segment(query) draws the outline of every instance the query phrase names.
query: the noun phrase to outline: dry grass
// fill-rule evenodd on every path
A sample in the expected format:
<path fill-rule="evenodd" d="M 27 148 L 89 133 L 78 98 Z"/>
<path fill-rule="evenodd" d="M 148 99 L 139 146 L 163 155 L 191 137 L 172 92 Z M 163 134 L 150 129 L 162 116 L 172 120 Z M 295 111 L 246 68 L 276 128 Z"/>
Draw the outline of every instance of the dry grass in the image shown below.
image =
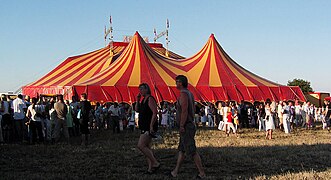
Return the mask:
<path fill-rule="evenodd" d="M 63 144 L 51 145 L 0 145 L 0 179 L 97 179 L 168 179 L 164 172 L 170 171 L 175 165 L 178 139 L 178 132 L 163 133 L 163 141 L 154 143 L 153 147 L 156 155 L 162 164 L 160 170 L 154 175 L 143 175 L 147 167 L 144 157 L 135 148 L 139 135 L 138 131 L 131 133 L 127 132 L 114 135 L 109 131 L 92 132 L 94 143 L 87 147 L 80 147 L 77 138 L 72 139 L 75 143 L 68 145 Z M 241 129 L 240 138 L 234 136 L 226 137 L 224 132 L 208 129 L 198 129 L 196 139 L 198 150 L 202 157 L 208 179 L 331 179 L 331 149 L 330 140 L 331 134 L 326 131 L 318 130 L 313 131 L 299 130 L 290 135 L 286 135 L 282 132 L 276 130 L 273 140 L 264 140 L 264 133 L 253 129 Z M 191 179 L 197 174 L 193 162 L 188 159 L 184 162 L 178 179 Z"/>

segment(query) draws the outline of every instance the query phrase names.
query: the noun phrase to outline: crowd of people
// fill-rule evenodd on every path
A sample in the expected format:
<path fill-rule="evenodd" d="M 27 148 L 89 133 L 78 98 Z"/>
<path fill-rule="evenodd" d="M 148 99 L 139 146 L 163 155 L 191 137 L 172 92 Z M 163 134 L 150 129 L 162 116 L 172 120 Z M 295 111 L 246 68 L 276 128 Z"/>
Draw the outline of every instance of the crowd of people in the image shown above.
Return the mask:
<path fill-rule="evenodd" d="M 139 127 L 138 119 L 139 114 L 134 107 L 136 103 L 131 106 L 125 103 L 112 103 L 108 102 L 103 104 L 97 102 L 92 106 L 86 99 L 86 94 L 81 95 L 81 101 L 77 101 L 77 97 L 72 97 L 71 102 L 64 100 L 62 95 L 50 98 L 43 97 L 35 98 L 24 97 L 20 95 L 15 99 L 11 100 L 4 95 L 1 96 L 0 111 L 1 126 L 0 143 L 21 142 L 26 141 L 31 144 L 38 142 L 53 143 L 60 141 L 61 134 L 68 143 L 71 136 L 82 136 L 82 140 L 83 144 L 88 143 L 89 131 L 91 129 L 99 130 L 106 129 L 112 130 L 113 133 L 119 133 L 124 130 L 133 131 Z M 330 131 L 330 120 L 331 102 L 325 101 L 323 107 L 317 107 L 309 102 L 300 103 L 299 101 L 282 101 L 278 102 L 267 100 L 263 104 L 262 102 L 248 103 L 243 101 L 239 103 L 234 102 L 200 103 L 195 102 L 195 111 L 194 122 L 197 127 L 206 127 L 217 128 L 223 131 L 229 136 L 230 132 L 237 134 L 238 129 L 243 128 L 256 128 L 260 131 L 266 131 L 266 139 L 272 139 L 272 131 L 277 128 L 283 130 L 286 134 L 298 128 L 314 129 L 316 122 L 321 122 L 323 129 L 327 129 Z M 162 102 L 157 108 L 158 124 L 163 131 L 175 129 L 178 124 L 176 120 L 176 103 Z"/>
<path fill-rule="evenodd" d="M 39 142 L 54 143 L 60 140 L 62 134 L 68 143 L 71 136 L 83 136 L 82 140 L 84 144 L 88 141 L 89 133 L 89 129 L 101 130 L 102 129 L 110 129 L 114 133 L 119 133 L 125 129 L 133 132 L 139 125 L 138 120 L 139 114 L 134 107 L 124 103 L 106 103 L 102 104 L 98 102 L 93 106 L 86 100 L 86 94 L 83 94 L 79 102 L 74 96 L 71 101 L 67 100 L 64 101 L 62 94 L 55 98 L 23 98 L 22 94 L 13 100 L 9 99 L 4 95 L 1 96 L 0 110 L 1 124 L 0 142 L 5 143 L 26 141 L 32 144 Z M 239 128 L 256 128 L 260 131 L 266 131 L 266 138 L 271 139 L 273 129 L 278 128 L 289 134 L 293 129 L 301 128 L 312 129 L 317 122 L 321 122 L 323 129 L 330 129 L 330 117 L 331 105 L 329 101 L 325 101 L 325 106 L 321 107 L 317 107 L 309 102 L 300 103 L 297 101 L 281 101 L 277 103 L 273 101 L 268 100 L 264 103 L 257 102 L 253 104 L 249 103 L 243 101 L 239 104 L 235 102 L 220 102 L 215 105 L 211 103 L 202 104 L 195 102 L 195 110 L 194 123 L 198 126 L 216 128 L 225 131 L 228 137 L 231 131 L 235 134 Z M 176 119 L 176 110 L 175 103 L 163 102 L 157 109 L 158 124 L 162 130 L 172 130 L 178 125 Z"/>
<path fill-rule="evenodd" d="M 0 143 L 23 143 L 25 142 L 29 144 L 42 143 L 54 143 L 59 142 L 62 136 L 63 136 L 65 142 L 69 143 L 70 136 L 83 136 L 90 133 L 88 131 L 89 114 L 92 107 L 90 103 L 85 98 L 87 94 L 82 94 L 80 102 L 77 102 L 74 97 L 71 103 L 67 100 L 63 100 L 63 95 L 57 95 L 57 97 L 47 98 L 41 96 L 38 98 L 34 97 L 30 99 L 29 97 L 23 98 L 23 95 L 19 94 L 16 99 L 10 99 L 5 95 L 1 95 L 0 108 L 1 131 L 0 136 Z M 80 113 L 81 118 L 77 117 Z"/>

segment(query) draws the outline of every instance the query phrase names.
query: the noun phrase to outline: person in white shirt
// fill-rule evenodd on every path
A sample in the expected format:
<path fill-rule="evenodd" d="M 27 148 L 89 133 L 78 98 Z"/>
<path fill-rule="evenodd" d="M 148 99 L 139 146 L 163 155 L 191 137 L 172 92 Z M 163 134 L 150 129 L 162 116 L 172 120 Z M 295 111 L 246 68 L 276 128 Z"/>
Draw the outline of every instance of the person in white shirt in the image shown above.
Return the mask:
<path fill-rule="evenodd" d="M 301 117 L 302 115 L 302 127 L 305 127 L 306 126 L 307 118 L 307 113 L 309 108 L 308 107 L 307 102 L 303 102 L 305 103 L 302 105 Z"/>
<path fill-rule="evenodd" d="M 231 102 L 226 102 L 225 106 L 222 108 L 222 115 L 224 124 L 227 122 L 228 122 L 228 120 L 227 116 L 228 112 L 231 112 L 230 103 Z M 227 132 L 227 126 L 224 125 L 223 128 L 223 131 Z"/>
<path fill-rule="evenodd" d="M 270 102 L 266 102 L 265 109 L 265 116 L 266 114 L 265 118 L 266 136 L 265 138 L 270 140 L 271 138 L 272 140 L 272 133 L 275 128 L 274 121 L 274 115 L 273 115 L 275 111 L 275 105 L 271 105 L 271 103 Z"/>
<path fill-rule="evenodd" d="M 290 125 L 290 106 L 288 106 L 287 102 L 284 101 L 283 104 L 282 115 L 283 113 L 283 125 L 285 133 L 288 134 L 291 132 Z"/>
<path fill-rule="evenodd" d="M 31 132 L 30 143 L 31 144 L 32 144 L 36 143 L 37 139 L 37 136 L 38 134 L 39 142 L 43 142 L 44 141 L 44 137 L 42 129 L 42 113 L 40 109 L 39 111 L 36 104 L 37 102 L 37 98 L 33 97 L 32 100 L 32 104 L 28 107 L 26 115 L 29 120 L 28 124 L 29 126 L 29 131 Z"/>
<path fill-rule="evenodd" d="M 283 107 L 283 102 L 281 101 L 280 100 L 277 108 L 277 113 L 279 121 L 279 122 L 280 123 L 276 124 L 277 127 L 278 125 L 281 130 L 283 126 L 283 115 L 282 111 Z"/>
<path fill-rule="evenodd" d="M 15 139 L 20 142 L 23 142 L 24 128 L 25 114 L 25 110 L 27 107 L 22 95 L 20 93 L 17 98 L 12 102 L 12 107 L 14 115 L 13 114 L 14 122 L 14 131 Z"/>
<path fill-rule="evenodd" d="M 117 133 L 120 133 L 119 116 L 120 118 L 120 110 L 117 103 L 113 103 L 115 104 L 111 105 L 108 111 L 110 114 L 111 119 L 113 132 L 114 134 L 116 129 Z"/>
<path fill-rule="evenodd" d="M 53 101 L 50 102 L 49 119 L 49 123 L 47 125 L 47 140 L 51 141 L 53 144 L 55 141 L 55 136 L 56 138 L 55 129 L 57 121 L 57 117 L 56 110 L 55 111 L 54 106 L 55 102 Z"/>
<path fill-rule="evenodd" d="M 218 126 L 220 122 L 221 120 L 222 122 L 222 113 L 221 115 L 222 111 L 221 113 L 222 109 L 222 104 L 220 101 L 217 106 L 216 121 L 215 125 Z"/>

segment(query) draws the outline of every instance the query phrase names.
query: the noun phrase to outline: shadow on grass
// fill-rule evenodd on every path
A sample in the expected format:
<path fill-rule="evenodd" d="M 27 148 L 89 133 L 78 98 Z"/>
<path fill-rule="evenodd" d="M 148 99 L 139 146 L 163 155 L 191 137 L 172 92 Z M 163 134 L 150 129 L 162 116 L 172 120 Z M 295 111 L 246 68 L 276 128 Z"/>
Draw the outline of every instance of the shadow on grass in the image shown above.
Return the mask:
<path fill-rule="evenodd" d="M 0 165 L 1 179 L 79 179 L 83 178 L 92 179 L 168 179 L 165 173 L 175 167 L 177 150 L 172 146 L 161 148 L 155 147 L 155 155 L 160 161 L 162 165 L 158 172 L 152 175 L 145 175 L 144 173 L 147 168 L 146 161 L 139 151 L 135 147 L 139 136 L 138 132 L 112 135 L 108 130 L 94 135 L 94 143 L 87 147 L 79 146 L 77 142 L 72 145 L 61 144 L 53 145 L 36 145 L 32 146 L 12 145 L 6 145 L 0 146 Z M 267 177 L 282 174 L 289 172 L 293 173 L 313 170 L 319 172 L 325 171 L 331 167 L 331 144 L 317 144 L 315 145 L 302 145 L 247 147 L 204 147 L 197 149 L 202 157 L 206 173 L 210 179 L 225 179 L 252 178 L 263 175 Z M 179 174 L 179 179 L 192 179 L 196 174 L 195 166 L 191 160 L 187 159 L 184 163 Z"/>
<path fill-rule="evenodd" d="M 207 147 L 199 149 L 203 157 L 203 160 L 207 173 L 216 178 L 224 178 L 229 177 L 234 178 L 245 177 L 245 178 L 263 175 L 267 176 L 279 175 L 288 172 L 294 173 L 298 172 L 314 170 L 318 172 L 326 171 L 329 168 L 331 168 L 331 160 L 330 162 L 331 154 L 331 144 L 318 144 L 316 145 L 305 145 L 283 146 L 255 147 L 231 147 L 211 148 Z"/>

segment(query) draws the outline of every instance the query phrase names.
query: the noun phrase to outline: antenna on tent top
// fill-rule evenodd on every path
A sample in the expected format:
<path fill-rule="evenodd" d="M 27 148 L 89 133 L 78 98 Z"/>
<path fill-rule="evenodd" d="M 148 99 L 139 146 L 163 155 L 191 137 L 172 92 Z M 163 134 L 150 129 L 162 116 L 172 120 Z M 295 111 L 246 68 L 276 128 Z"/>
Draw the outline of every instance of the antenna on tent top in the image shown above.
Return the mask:
<path fill-rule="evenodd" d="M 110 14 L 109 24 L 110 22 L 110 27 L 107 29 L 105 25 L 104 33 L 105 47 L 107 46 L 107 38 L 109 34 L 109 39 L 111 43 L 113 40 L 113 31 L 112 22 L 112 18 Z"/>
<path fill-rule="evenodd" d="M 168 45 L 170 41 L 169 40 L 169 21 L 167 18 L 166 23 L 166 30 L 162 32 L 159 34 L 157 34 L 155 27 L 154 30 L 154 43 L 156 43 L 156 41 L 160 38 L 164 36 L 166 36 L 166 56 L 169 57 Z"/>

